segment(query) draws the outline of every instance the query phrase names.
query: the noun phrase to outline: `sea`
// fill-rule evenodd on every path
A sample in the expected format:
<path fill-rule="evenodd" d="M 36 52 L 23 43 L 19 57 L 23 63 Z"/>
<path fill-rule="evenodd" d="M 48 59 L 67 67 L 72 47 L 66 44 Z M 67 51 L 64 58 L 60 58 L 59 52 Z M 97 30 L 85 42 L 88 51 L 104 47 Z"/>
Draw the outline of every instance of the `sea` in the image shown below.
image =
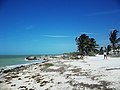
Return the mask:
<path fill-rule="evenodd" d="M 0 55 L 0 68 L 7 67 L 14 67 L 22 65 L 30 64 L 35 63 L 40 63 L 43 61 L 41 60 L 29 60 L 29 61 L 24 59 L 29 56 L 27 55 Z M 37 55 L 37 57 L 38 57 L 38 56 Z"/>

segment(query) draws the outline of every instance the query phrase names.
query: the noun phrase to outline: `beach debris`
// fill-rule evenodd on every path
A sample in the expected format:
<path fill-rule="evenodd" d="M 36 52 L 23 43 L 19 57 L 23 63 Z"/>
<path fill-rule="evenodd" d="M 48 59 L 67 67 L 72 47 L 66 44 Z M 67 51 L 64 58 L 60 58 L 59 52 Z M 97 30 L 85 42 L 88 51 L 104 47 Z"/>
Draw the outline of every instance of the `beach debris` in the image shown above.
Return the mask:
<path fill-rule="evenodd" d="M 22 70 L 27 69 L 25 68 L 27 67 L 22 65 L 11 69 L 6 69 L 2 72 L 4 73 L 15 72 L 17 73 Z"/>
<path fill-rule="evenodd" d="M 42 79 L 38 77 L 34 79 L 37 81 L 35 82 L 40 83 Z"/>
<path fill-rule="evenodd" d="M 11 80 L 13 78 L 10 76 L 5 76 L 6 82 L 8 81 L 6 80 Z"/>
<path fill-rule="evenodd" d="M 11 86 L 14 87 L 12 86 L 16 86 L 16 84 L 12 84 Z"/>
<path fill-rule="evenodd" d="M 23 78 L 29 78 L 31 76 L 26 76 Z"/>
<path fill-rule="evenodd" d="M 41 87 L 47 84 L 48 83 L 50 82 L 48 81 L 44 81 L 40 83 L 40 85 Z"/>
<path fill-rule="evenodd" d="M 57 84 L 61 84 L 61 82 L 57 82 Z"/>
<path fill-rule="evenodd" d="M 49 90 L 49 88 L 44 89 L 47 90 Z"/>
<path fill-rule="evenodd" d="M 11 84 L 13 82 L 8 81 L 10 82 L 5 83 L 7 84 Z"/>
<path fill-rule="evenodd" d="M 13 72 L 12 71 L 11 69 L 10 69 L 6 70 L 4 70 L 3 73 Z"/>
<path fill-rule="evenodd" d="M 27 86 L 21 86 L 17 89 L 24 90 L 28 90 Z"/>
<path fill-rule="evenodd" d="M 52 79 L 48 80 L 52 83 L 54 83 L 54 79 Z"/>
<path fill-rule="evenodd" d="M 0 81 L 0 83 L 3 83 L 3 81 Z"/>
<path fill-rule="evenodd" d="M 108 70 L 120 70 L 120 68 L 108 68 L 110 69 L 105 69 Z"/>
<path fill-rule="evenodd" d="M 44 66 L 48 67 L 53 66 L 55 65 L 51 63 L 45 63 Z"/>
<path fill-rule="evenodd" d="M 70 70 L 74 73 L 80 72 L 81 68 L 74 68 L 76 69 L 72 69 Z"/>
<path fill-rule="evenodd" d="M 31 88 L 28 90 L 36 90 L 32 88 Z"/>
<path fill-rule="evenodd" d="M 27 82 L 31 82 L 29 81 L 24 81 Z"/>
<path fill-rule="evenodd" d="M 34 75 L 30 78 L 34 78 L 38 76 Z"/>

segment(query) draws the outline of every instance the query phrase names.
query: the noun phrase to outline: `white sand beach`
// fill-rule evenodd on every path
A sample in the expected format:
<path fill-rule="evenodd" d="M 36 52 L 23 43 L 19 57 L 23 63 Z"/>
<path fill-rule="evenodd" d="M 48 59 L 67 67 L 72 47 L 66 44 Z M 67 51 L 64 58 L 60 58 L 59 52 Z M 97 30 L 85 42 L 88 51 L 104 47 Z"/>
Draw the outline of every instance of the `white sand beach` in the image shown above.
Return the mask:
<path fill-rule="evenodd" d="M 99 55 L 97 56 L 88 56 L 83 60 L 60 60 L 62 59 L 56 60 L 58 59 L 50 60 L 49 61 L 44 63 L 38 64 L 29 65 L 21 67 L 20 68 L 7 71 L 3 71 L 3 72 L 0 77 L 0 90 L 120 90 L 120 57 L 114 58 L 110 57 L 106 60 L 103 59 L 103 55 Z"/>

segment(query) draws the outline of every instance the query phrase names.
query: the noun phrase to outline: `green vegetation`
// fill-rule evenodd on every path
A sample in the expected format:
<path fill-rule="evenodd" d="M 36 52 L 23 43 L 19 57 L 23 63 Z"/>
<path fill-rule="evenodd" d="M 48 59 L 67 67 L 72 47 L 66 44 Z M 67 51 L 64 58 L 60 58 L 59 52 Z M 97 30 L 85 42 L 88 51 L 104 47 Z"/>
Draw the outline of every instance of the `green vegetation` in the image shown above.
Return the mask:
<path fill-rule="evenodd" d="M 69 53 L 64 53 L 64 55 L 75 56 L 75 57 L 81 54 L 78 52 L 71 52 Z"/>
<path fill-rule="evenodd" d="M 98 53 L 97 47 L 98 49 L 98 44 L 96 42 L 94 38 L 91 38 L 85 34 L 80 35 L 82 36 L 76 37 L 75 42 L 76 40 L 76 44 L 78 48 L 79 53 L 82 55 L 96 55 L 94 54 Z"/>
<path fill-rule="evenodd" d="M 109 52 L 111 51 L 111 45 L 107 45 L 107 49 L 106 47 L 108 53 Z"/>
<path fill-rule="evenodd" d="M 117 35 L 119 31 L 115 29 L 114 30 L 110 32 L 109 39 L 112 45 L 112 47 L 113 51 L 120 47 L 118 44 L 120 41 L 120 36 L 119 39 Z"/>
<path fill-rule="evenodd" d="M 106 46 L 108 47 L 104 50 L 111 56 L 114 57 L 120 57 L 120 42 L 119 44 L 120 40 L 120 36 L 119 38 L 118 35 L 119 31 L 116 29 L 112 29 L 114 30 L 110 32 L 109 36 L 109 40 L 111 44 Z"/>
<path fill-rule="evenodd" d="M 48 68 L 48 67 L 53 66 L 55 65 L 51 63 L 45 63 L 44 66 Z"/>
<path fill-rule="evenodd" d="M 102 46 L 99 51 L 99 54 L 102 55 L 103 55 L 104 51 Z"/>
<path fill-rule="evenodd" d="M 78 52 L 71 52 L 69 53 L 64 53 L 63 59 L 83 59 L 78 57 L 78 55 L 80 55 L 80 53 Z M 67 55 L 67 56 L 66 57 L 66 55 Z"/>
<path fill-rule="evenodd" d="M 95 56 L 97 54 L 103 55 L 104 52 L 108 52 L 106 53 L 109 54 L 109 52 L 113 50 L 113 52 L 117 52 L 118 55 L 120 52 L 120 46 L 119 41 L 120 43 L 120 37 L 118 37 L 118 33 L 119 31 L 115 29 L 114 30 L 110 32 L 109 37 L 109 38 L 111 45 L 107 45 L 107 48 L 106 46 L 104 50 L 104 47 L 98 47 L 99 45 L 97 44 L 95 39 L 93 38 L 91 38 L 85 34 L 81 34 L 80 36 L 75 38 L 76 43 L 78 51 L 79 52 L 76 52 L 64 53 L 65 56 L 63 56 L 63 60 L 64 58 L 67 59 L 65 58 L 69 59 L 67 58 L 72 59 L 83 59 L 84 55 Z M 100 48 L 99 50 L 97 49 Z"/>
<path fill-rule="evenodd" d="M 95 39 L 93 38 L 91 38 L 85 34 L 80 35 L 80 36 L 75 38 L 76 44 L 79 52 L 75 53 L 74 51 L 74 53 L 70 53 L 71 56 L 72 54 L 73 58 L 77 58 L 78 55 L 81 55 L 82 58 L 85 54 L 86 55 L 93 56 L 99 53 L 101 55 L 103 55 L 104 51 L 107 52 L 108 55 L 110 51 L 112 51 L 118 54 L 120 53 L 120 42 L 119 44 L 120 40 L 120 37 L 118 37 L 118 32 L 120 32 L 116 29 L 114 29 L 114 30 L 110 32 L 109 37 L 110 43 L 112 44 L 108 45 L 107 44 L 107 48 L 106 46 L 104 50 L 103 47 L 100 47 L 100 50 L 97 50 L 97 49 L 99 45 L 97 44 Z"/>

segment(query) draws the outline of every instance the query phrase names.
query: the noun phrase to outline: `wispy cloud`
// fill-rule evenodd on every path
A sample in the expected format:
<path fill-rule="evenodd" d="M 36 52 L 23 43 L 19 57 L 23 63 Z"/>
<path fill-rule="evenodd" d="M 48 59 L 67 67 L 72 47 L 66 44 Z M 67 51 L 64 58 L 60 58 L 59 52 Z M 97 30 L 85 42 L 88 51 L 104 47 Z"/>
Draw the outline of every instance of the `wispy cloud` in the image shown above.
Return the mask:
<path fill-rule="evenodd" d="M 41 35 L 44 37 L 57 38 L 64 38 L 73 37 L 75 36 L 70 36 L 58 35 Z"/>
<path fill-rule="evenodd" d="M 43 37 L 56 38 L 72 38 L 73 37 L 74 38 L 78 35 L 71 36 L 59 35 L 42 35 L 42 37 Z M 93 35 L 97 34 L 95 33 L 84 32 L 80 32 L 80 34 L 82 34 Z"/>
<path fill-rule="evenodd" d="M 96 33 L 84 32 L 80 32 L 81 34 L 85 34 L 92 35 L 96 34 Z"/>
<path fill-rule="evenodd" d="M 89 16 L 102 15 L 111 14 L 116 13 L 120 13 L 120 10 L 111 10 L 113 11 L 109 11 L 97 12 L 89 14 L 87 15 Z"/>

